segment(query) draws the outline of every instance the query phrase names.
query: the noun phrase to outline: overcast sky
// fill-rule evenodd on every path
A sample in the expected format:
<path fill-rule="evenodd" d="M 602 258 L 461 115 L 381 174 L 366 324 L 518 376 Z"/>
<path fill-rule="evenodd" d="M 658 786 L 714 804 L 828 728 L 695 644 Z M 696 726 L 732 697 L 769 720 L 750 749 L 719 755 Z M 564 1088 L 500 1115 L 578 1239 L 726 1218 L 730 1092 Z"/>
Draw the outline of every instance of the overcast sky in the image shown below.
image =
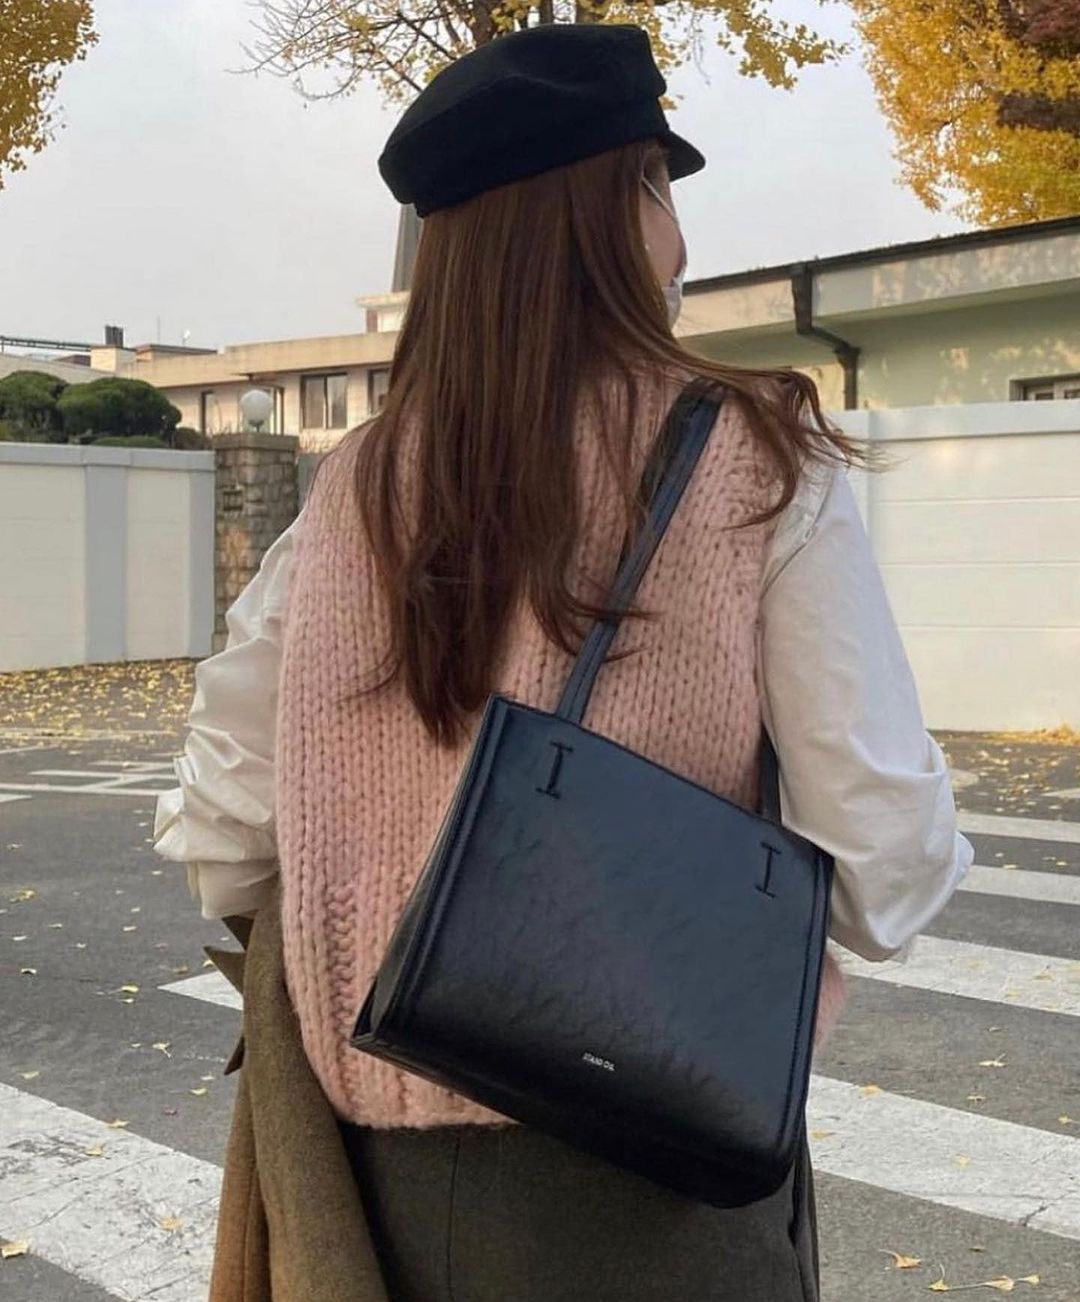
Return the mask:
<path fill-rule="evenodd" d="M 384 109 L 371 87 L 344 101 L 306 104 L 283 79 L 235 75 L 246 62 L 240 43 L 251 36 L 252 9 L 245 0 L 96 0 L 99 45 L 64 77 L 59 98 L 67 128 L 0 193 L 0 333 L 97 342 L 106 322 L 124 326 L 128 344 L 154 340 L 217 347 L 230 343 L 362 330 L 355 296 L 388 289 L 398 209 L 377 174 L 375 161 L 399 110 Z M 702 70 L 687 66 L 673 79 L 672 90 L 684 98 L 671 123 L 710 159 L 706 171 L 675 186 L 694 278 L 948 233 L 964 228 L 953 217 L 929 212 L 897 183 L 889 133 L 856 56 L 840 67 L 807 70 L 792 94 L 738 76 L 732 59 L 715 49 L 707 53 Z M 849 32 L 844 7 L 789 0 L 781 6 L 840 36 Z"/>

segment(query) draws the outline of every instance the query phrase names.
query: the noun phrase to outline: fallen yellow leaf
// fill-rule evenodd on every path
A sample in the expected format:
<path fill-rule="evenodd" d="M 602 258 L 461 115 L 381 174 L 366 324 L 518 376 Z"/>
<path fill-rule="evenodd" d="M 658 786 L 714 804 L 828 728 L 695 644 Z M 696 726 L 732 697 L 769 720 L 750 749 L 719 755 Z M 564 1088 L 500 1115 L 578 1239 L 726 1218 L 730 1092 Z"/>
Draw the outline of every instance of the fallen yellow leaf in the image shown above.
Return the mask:
<path fill-rule="evenodd" d="M 36 891 L 30 888 L 24 888 L 17 891 L 15 895 L 9 898 L 11 902 L 25 902 L 35 897 Z"/>
<path fill-rule="evenodd" d="M 986 1096 L 979 1094 L 973 1094 L 966 1097 L 968 1102 L 976 1103 L 985 1101 Z"/>
<path fill-rule="evenodd" d="M 1064 1114 L 1057 1118 L 1059 1124 L 1067 1126 L 1070 1125 L 1075 1125 L 1076 1123 L 1072 1118 Z"/>
<path fill-rule="evenodd" d="M 131 925 L 126 925 L 122 927 L 123 932 L 132 932 L 137 930 L 137 926 L 133 924 Z"/>
<path fill-rule="evenodd" d="M 36 1078 L 40 1075 L 40 1071 L 36 1069 L 18 1073 L 25 1080 L 31 1080 Z"/>
<path fill-rule="evenodd" d="M 115 1119 L 112 1122 L 106 1123 L 109 1128 L 119 1129 L 127 1127 L 129 1123 L 127 1120 Z"/>
<path fill-rule="evenodd" d="M 134 984 L 125 984 L 120 987 L 121 992 L 131 994 L 139 993 L 139 986 Z"/>
<path fill-rule="evenodd" d="M 170 1042 L 155 1042 L 152 1047 L 163 1052 L 168 1057 L 172 1056 L 169 1052 Z"/>
<path fill-rule="evenodd" d="M 30 967 L 20 968 L 20 975 L 29 975 L 33 976 L 37 974 L 37 969 Z"/>
<path fill-rule="evenodd" d="M 959 1154 L 954 1156 L 954 1162 L 958 1167 L 965 1168 L 971 1163 L 971 1159 L 968 1155 Z"/>
<path fill-rule="evenodd" d="M 868 1084 L 860 1087 L 860 1092 L 862 1095 L 867 1097 L 876 1095 L 883 1092 L 880 1086 L 873 1084 Z"/>
<path fill-rule="evenodd" d="M 214 967 L 215 965 L 212 959 L 208 958 L 203 960 L 202 966 L 203 968 Z"/>
<path fill-rule="evenodd" d="M 922 1264 L 922 1259 L 916 1256 L 911 1256 L 898 1253 L 892 1250 L 881 1250 L 894 1259 L 894 1268 L 902 1270 L 914 1268 Z"/>
<path fill-rule="evenodd" d="M 835 1133 L 833 1131 L 821 1129 L 810 1130 L 810 1138 L 816 1140 L 821 1140 L 831 1136 Z"/>
<path fill-rule="evenodd" d="M 158 1223 L 160 1227 L 170 1232 L 178 1230 L 182 1227 L 184 1223 L 182 1219 L 174 1216 L 164 1216 L 158 1218 Z"/>
<path fill-rule="evenodd" d="M 5 1259 L 26 1255 L 29 1251 L 30 1245 L 28 1241 L 21 1240 L 19 1241 L 13 1241 L 0 1244 L 0 1258 Z"/>
<path fill-rule="evenodd" d="M 979 1067 L 996 1068 L 1003 1068 L 1005 1065 L 1004 1055 L 993 1059 L 983 1060 L 978 1063 Z"/>
<path fill-rule="evenodd" d="M 84 1150 L 85 1154 L 92 1157 L 102 1157 L 104 1154 L 104 1147 L 100 1144 L 96 1144 L 88 1147 Z"/>
<path fill-rule="evenodd" d="M 203 1087 L 189 1089 L 189 1093 L 196 1096 L 203 1096 L 207 1094 L 207 1089 L 204 1085 Z"/>

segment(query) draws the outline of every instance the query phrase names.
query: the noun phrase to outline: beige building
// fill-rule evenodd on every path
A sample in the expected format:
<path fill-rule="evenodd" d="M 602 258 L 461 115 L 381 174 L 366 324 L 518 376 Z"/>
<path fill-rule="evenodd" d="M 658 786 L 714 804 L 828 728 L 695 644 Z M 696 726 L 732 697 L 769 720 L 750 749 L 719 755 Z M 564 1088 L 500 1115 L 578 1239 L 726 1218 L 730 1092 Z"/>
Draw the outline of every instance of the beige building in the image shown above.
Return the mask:
<path fill-rule="evenodd" d="M 905 244 L 698 280 L 687 285 L 684 310 L 675 330 L 689 345 L 719 359 L 750 366 L 791 365 L 814 376 L 827 408 L 886 408 L 1080 396 L 1080 216 Z"/>
<path fill-rule="evenodd" d="M 961 234 L 701 279 L 688 283 L 676 332 L 692 349 L 744 366 L 795 366 L 817 380 L 826 409 L 871 409 L 1080 397 L 1080 217 Z M 111 373 L 144 379 L 162 389 L 182 412 L 182 424 L 210 435 L 246 429 L 239 398 L 252 387 L 267 389 L 275 400 L 268 432 L 299 434 L 303 449 L 331 447 L 344 432 L 380 410 L 408 294 L 393 292 L 357 299 L 367 316 L 363 333 L 226 346 L 222 352 L 150 344 L 130 349 L 114 344 L 89 349 L 90 370 L 64 365 L 65 379 Z"/>
<path fill-rule="evenodd" d="M 378 317 L 369 310 L 370 329 L 366 333 L 233 345 L 219 352 L 151 345 L 130 349 L 113 346 L 92 348 L 90 358 L 95 375 L 104 372 L 145 380 L 164 391 L 182 413 L 181 424 L 209 435 L 238 432 L 248 428 L 239 402 L 243 394 L 254 387 L 271 393 L 275 406 L 265 432 L 299 434 L 304 450 L 318 450 L 333 445 L 346 431 L 380 409 L 387 387 L 395 333 L 378 329 Z"/>

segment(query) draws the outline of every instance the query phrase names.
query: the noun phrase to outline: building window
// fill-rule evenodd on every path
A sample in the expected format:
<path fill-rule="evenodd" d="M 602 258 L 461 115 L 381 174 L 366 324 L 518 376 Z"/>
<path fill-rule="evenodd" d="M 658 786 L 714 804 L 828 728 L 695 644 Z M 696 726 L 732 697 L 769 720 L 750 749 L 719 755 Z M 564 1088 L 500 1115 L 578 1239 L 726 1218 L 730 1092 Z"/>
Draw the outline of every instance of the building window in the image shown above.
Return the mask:
<path fill-rule="evenodd" d="M 384 406 L 389 387 L 390 368 L 373 368 L 368 371 L 368 415 L 372 416 L 381 412 Z"/>
<path fill-rule="evenodd" d="M 307 429 L 345 429 L 347 424 L 347 376 L 343 373 L 335 374 L 302 376 L 301 383 L 302 428 Z"/>
<path fill-rule="evenodd" d="M 1015 388 L 1015 396 L 1023 400 L 1035 401 L 1061 399 L 1080 399 L 1080 374 L 1040 380 L 1019 381 Z"/>
<path fill-rule="evenodd" d="M 200 413 L 200 431 L 205 435 L 213 435 L 221 432 L 221 421 L 220 406 L 215 390 L 205 390 L 200 393 L 199 409 Z"/>

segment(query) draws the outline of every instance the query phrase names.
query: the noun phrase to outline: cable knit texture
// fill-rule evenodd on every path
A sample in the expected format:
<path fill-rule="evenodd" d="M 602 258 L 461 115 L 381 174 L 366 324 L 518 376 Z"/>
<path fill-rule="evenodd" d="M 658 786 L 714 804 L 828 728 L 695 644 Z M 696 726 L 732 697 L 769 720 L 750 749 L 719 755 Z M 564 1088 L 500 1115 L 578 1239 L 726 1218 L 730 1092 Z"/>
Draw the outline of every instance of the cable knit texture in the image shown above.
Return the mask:
<path fill-rule="evenodd" d="M 308 1056 L 335 1111 L 344 1119 L 377 1128 L 506 1122 L 505 1117 L 350 1047 L 348 1037 L 386 946 L 438 831 L 468 749 L 435 747 L 399 684 L 366 696 L 355 691 L 388 649 L 387 618 L 351 490 L 357 442 L 348 439 L 320 466 L 300 528 L 286 620 L 277 735 L 277 809 L 286 975 Z M 772 523 L 731 530 L 775 499 L 778 484 L 741 408 L 730 399 L 639 592 L 639 604 L 659 618 L 624 623 L 614 649 L 634 653 L 603 668 L 585 720 L 588 726 L 748 808 L 757 805 L 760 717 L 755 662 L 760 576 Z M 582 590 L 595 594 L 609 583 L 626 525 L 614 480 L 596 434 L 596 412 L 583 407 L 575 432 L 582 528 L 576 567 Z M 546 638 L 523 602 L 513 625 L 494 688 L 539 708 L 553 709 L 573 661 Z M 639 464 L 679 386 L 671 380 L 648 386 L 634 436 Z M 830 960 L 822 1006 L 833 1021 L 842 998 L 839 973 Z M 406 502 L 416 457 L 406 442 L 401 460 Z"/>

